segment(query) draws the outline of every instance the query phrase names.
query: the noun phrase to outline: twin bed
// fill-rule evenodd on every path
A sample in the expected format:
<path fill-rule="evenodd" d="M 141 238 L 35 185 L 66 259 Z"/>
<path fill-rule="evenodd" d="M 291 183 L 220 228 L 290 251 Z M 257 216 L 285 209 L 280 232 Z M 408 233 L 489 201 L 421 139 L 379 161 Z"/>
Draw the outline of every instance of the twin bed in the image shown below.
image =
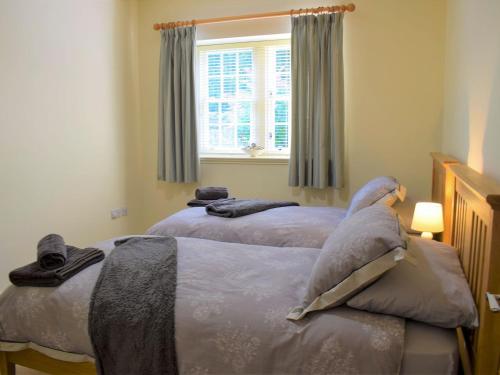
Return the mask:
<path fill-rule="evenodd" d="M 363 207 L 376 203 L 392 205 L 399 200 L 404 201 L 407 189 L 392 177 L 378 177 L 369 182 L 355 194 L 348 209 L 344 209 L 336 207 L 317 207 L 297 206 L 283 207 L 260 212 L 250 215 L 229 219 L 208 215 L 203 207 L 186 208 L 168 217 L 149 228 L 146 234 L 151 235 L 182 237 L 191 237 L 226 242 L 282 247 L 298 247 L 321 248 L 328 236 L 334 231 L 341 221 Z"/>
<path fill-rule="evenodd" d="M 227 242 L 282 247 L 298 247 L 321 248 L 327 237 L 331 234 L 346 215 L 346 210 L 334 207 L 317 207 L 293 206 L 274 209 L 236 218 L 230 219 L 207 215 L 204 207 L 187 208 L 172 215 L 157 223 L 147 230 L 147 234 L 180 237 L 192 237 Z"/>
<path fill-rule="evenodd" d="M 297 303 L 319 251 L 318 249 L 275 247 L 235 244 L 190 238 L 178 238 L 178 276 L 176 310 L 176 339 L 179 374 L 250 374 L 309 374 L 346 373 L 397 373 L 400 365 L 402 374 L 418 374 L 430 369 L 435 373 L 455 373 L 458 365 L 458 349 L 453 331 L 416 322 L 405 323 L 403 319 L 341 307 L 316 314 L 303 321 L 295 322 L 284 319 L 290 307 Z M 13 350 L 33 348 L 51 357 L 70 362 L 93 359 L 93 350 L 87 330 L 87 317 L 91 292 L 101 268 L 101 263 L 82 272 L 54 290 L 47 288 L 21 288 L 20 292 L 10 289 L 6 297 L 12 306 L 1 305 L 6 315 L 1 317 L 5 329 L 3 334 L 16 342 L 2 348 Z M 114 246 L 112 240 L 98 244 L 108 254 Z M 192 262 L 193 257 L 200 261 Z"/>
<path fill-rule="evenodd" d="M 499 359 L 499 318 L 490 311 L 484 299 L 485 291 L 499 292 L 500 283 L 492 268 L 500 266 L 498 251 L 500 224 L 497 186 L 443 155 L 434 154 L 433 199 L 444 204 L 446 218 L 444 238 L 457 247 L 479 312 L 479 328 L 465 334 L 460 329 L 457 342 L 455 331 L 393 316 L 362 311 L 345 305 L 313 314 L 297 322 L 284 319 L 288 312 L 300 299 L 324 241 L 348 214 L 345 210 L 330 208 L 293 207 L 276 209 L 236 219 L 206 218 L 199 209 L 189 208 L 153 226 L 147 234 L 178 236 L 178 278 L 176 306 L 176 340 L 179 374 L 235 373 L 398 373 L 406 374 L 429 373 L 457 373 L 460 355 L 465 372 L 496 373 Z M 57 374 L 95 374 L 94 355 L 87 324 L 91 293 L 103 263 L 90 267 L 57 288 L 10 287 L 0 298 L 0 359 L 2 375 L 13 373 L 15 363 Z M 108 254 L 114 248 L 114 240 L 97 244 Z"/>

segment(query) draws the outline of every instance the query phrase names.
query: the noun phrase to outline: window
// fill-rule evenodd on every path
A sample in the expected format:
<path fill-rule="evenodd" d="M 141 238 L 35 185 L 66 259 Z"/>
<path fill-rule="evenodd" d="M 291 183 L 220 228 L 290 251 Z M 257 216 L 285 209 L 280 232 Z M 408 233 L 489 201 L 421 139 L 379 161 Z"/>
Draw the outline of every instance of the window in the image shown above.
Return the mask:
<path fill-rule="evenodd" d="M 200 85 L 200 132 L 200 150 L 202 155 L 235 155 L 244 154 L 242 148 L 253 143 L 263 146 L 267 155 L 289 155 L 291 106 L 290 89 L 291 76 L 290 51 L 290 40 L 288 39 L 216 44 L 198 46 Z"/>

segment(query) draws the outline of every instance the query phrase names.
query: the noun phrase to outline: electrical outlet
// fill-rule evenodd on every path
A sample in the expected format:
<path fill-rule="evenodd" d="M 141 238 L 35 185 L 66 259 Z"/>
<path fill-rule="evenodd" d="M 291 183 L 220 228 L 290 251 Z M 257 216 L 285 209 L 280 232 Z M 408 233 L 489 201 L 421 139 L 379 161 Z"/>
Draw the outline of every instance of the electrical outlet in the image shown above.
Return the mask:
<path fill-rule="evenodd" d="M 125 207 L 121 207 L 123 208 L 116 208 L 111 210 L 111 219 L 116 219 L 120 217 L 127 216 L 128 214 L 128 209 Z"/>
<path fill-rule="evenodd" d="M 111 212 L 111 219 L 116 219 L 120 217 L 120 215 L 121 209 L 119 208 L 115 209 L 112 209 Z"/>

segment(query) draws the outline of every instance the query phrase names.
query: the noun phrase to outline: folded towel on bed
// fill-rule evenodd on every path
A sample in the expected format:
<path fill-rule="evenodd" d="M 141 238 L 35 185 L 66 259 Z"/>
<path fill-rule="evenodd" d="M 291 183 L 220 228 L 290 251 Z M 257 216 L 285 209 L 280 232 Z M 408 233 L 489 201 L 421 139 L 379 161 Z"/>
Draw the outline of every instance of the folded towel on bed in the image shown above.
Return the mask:
<path fill-rule="evenodd" d="M 212 200 L 223 199 L 228 198 L 229 194 L 228 193 L 228 189 L 225 187 L 200 187 L 195 190 L 195 196 L 197 200 Z"/>
<path fill-rule="evenodd" d="M 67 258 L 67 252 L 66 245 L 63 238 L 57 234 L 49 234 L 41 239 L 38 243 L 37 248 L 37 260 L 40 268 L 47 270 L 52 270 L 64 266 L 66 262 Z"/>
<path fill-rule="evenodd" d="M 81 249 L 71 246 L 67 246 L 67 260 L 65 265 L 59 268 L 51 270 L 46 270 L 41 268 L 37 261 L 10 272 L 9 276 L 10 280 L 14 285 L 19 286 L 53 287 L 58 286 L 70 278 L 89 266 L 99 262 L 104 259 L 104 255 L 103 251 L 93 248 Z"/>
<path fill-rule="evenodd" d="M 271 209 L 276 208 L 290 206 L 299 206 L 298 202 L 279 201 L 257 200 L 231 200 L 227 199 L 225 200 L 218 200 L 206 206 L 206 211 L 208 215 L 210 215 L 228 218 L 234 218 L 252 214 Z"/>
<path fill-rule="evenodd" d="M 194 199 L 190 200 L 187 204 L 187 206 L 192 207 L 205 207 L 208 205 L 220 200 L 233 200 L 236 198 L 227 198 L 225 199 L 220 199 L 206 200 Z"/>

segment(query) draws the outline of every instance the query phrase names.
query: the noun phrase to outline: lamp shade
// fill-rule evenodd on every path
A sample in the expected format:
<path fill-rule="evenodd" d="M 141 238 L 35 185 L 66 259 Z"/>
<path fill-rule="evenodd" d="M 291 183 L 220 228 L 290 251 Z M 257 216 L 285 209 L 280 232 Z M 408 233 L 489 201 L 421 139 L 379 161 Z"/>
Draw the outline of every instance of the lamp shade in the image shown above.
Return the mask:
<path fill-rule="evenodd" d="M 426 202 L 418 202 L 415 207 L 411 228 L 414 230 L 422 232 L 435 232 L 433 233 L 441 232 L 444 230 L 442 205 L 440 203 Z"/>

